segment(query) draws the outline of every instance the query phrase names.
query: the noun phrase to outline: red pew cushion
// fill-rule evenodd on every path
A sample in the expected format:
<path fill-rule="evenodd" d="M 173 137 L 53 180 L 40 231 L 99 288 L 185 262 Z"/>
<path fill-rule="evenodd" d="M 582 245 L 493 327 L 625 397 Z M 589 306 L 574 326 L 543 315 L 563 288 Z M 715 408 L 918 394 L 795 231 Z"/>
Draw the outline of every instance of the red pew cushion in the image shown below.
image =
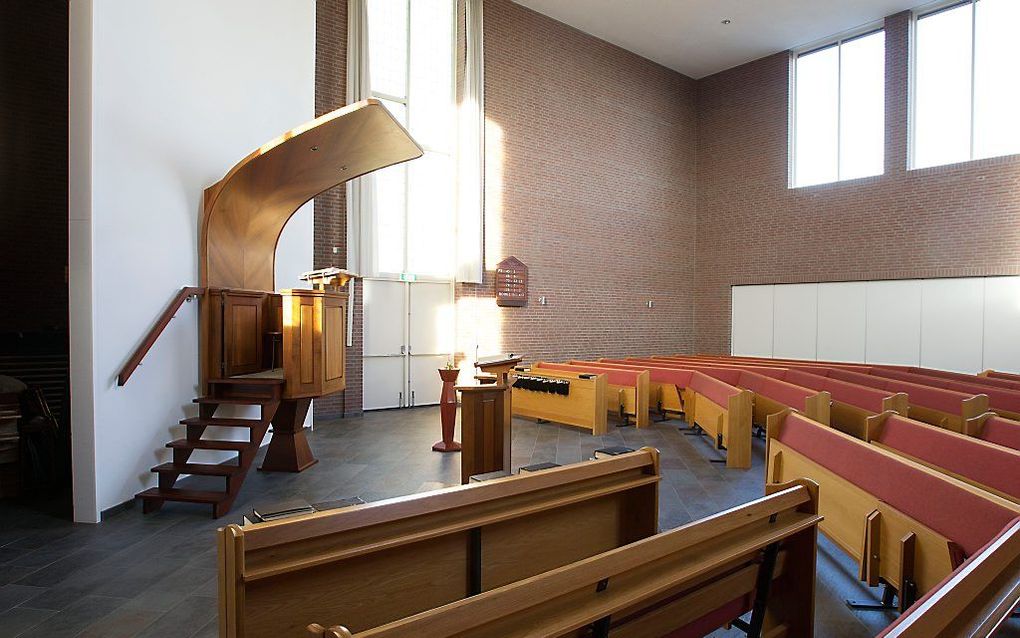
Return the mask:
<path fill-rule="evenodd" d="M 980 434 L 981 439 L 995 444 L 1016 450 L 1020 450 L 1020 422 L 1014 421 L 1000 417 L 995 416 L 986 420 Z"/>
<path fill-rule="evenodd" d="M 608 361 L 591 362 L 571 360 L 570 365 L 583 365 L 611 369 L 639 371 L 648 371 L 650 381 L 675 385 L 681 388 L 686 388 L 690 382 L 692 371 L 679 369 L 659 368 L 637 364 L 624 364 Z"/>
<path fill-rule="evenodd" d="M 804 409 L 806 399 L 817 394 L 817 391 L 798 386 L 754 373 L 745 372 L 741 376 L 739 385 L 753 389 L 756 393 L 774 400 L 780 403 L 800 410 Z M 753 383 L 755 387 L 751 388 Z"/>
<path fill-rule="evenodd" d="M 730 385 L 719 379 L 702 373 L 694 370 L 689 388 L 704 396 L 724 409 L 728 409 L 729 398 L 740 393 L 740 389 Z"/>
<path fill-rule="evenodd" d="M 967 556 L 976 552 L 1017 515 L 1012 510 L 973 493 L 959 485 L 881 452 L 878 448 L 816 423 L 800 415 L 790 413 L 785 419 L 778 436 L 779 441 L 827 469 L 958 544 Z"/>
<path fill-rule="evenodd" d="M 1020 498 L 1020 453 L 1010 450 L 987 445 L 977 439 L 957 434 L 893 414 L 885 421 L 877 441 L 893 449 L 1016 498 Z"/>
<path fill-rule="evenodd" d="M 810 373 L 800 369 L 790 369 L 787 374 L 785 380 L 790 383 L 810 388 L 829 391 L 833 400 L 848 404 L 871 412 L 878 413 L 883 411 L 883 401 L 895 392 L 856 384 Z"/>

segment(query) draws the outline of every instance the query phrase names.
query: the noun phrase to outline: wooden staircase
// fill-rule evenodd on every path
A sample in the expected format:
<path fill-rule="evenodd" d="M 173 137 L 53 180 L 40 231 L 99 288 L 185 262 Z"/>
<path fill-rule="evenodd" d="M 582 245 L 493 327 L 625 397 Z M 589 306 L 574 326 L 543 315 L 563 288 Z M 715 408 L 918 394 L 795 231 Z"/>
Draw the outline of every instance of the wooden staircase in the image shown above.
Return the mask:
<path fill-rule="evenodd" d="M 158 475 L 158 486 L 139 493 L 135 496 L 143 501 L 143 514 L 158 511 L 166 501 L 210 504 L 217 519 L 229 511 L 258 452 L 260 446 L 280 405 L 284 379 L 278 378 L 235 377 L 209 380 L 210 395 L 193 399 L 199 406 L 199 416 L 179 421 L 186 427 L 186 438 L 175 440 L 165 445 L 172 450 L 172 462 L 160 464 L 150 469 Z M 208 491 L 175 487 L 180 475 L 224 477 L 224 491 Z M 236 464 L 211 464 L 190 462 L 194 450 L 209 450 L 237 452 Z M 243 405 L 260 406 L 260 417 L 256 419 L 215 417 L 219 405 Z M 228 441 L 202 438 L 208 427 L 244 428 L 248 430 L 248 441 Z"/>

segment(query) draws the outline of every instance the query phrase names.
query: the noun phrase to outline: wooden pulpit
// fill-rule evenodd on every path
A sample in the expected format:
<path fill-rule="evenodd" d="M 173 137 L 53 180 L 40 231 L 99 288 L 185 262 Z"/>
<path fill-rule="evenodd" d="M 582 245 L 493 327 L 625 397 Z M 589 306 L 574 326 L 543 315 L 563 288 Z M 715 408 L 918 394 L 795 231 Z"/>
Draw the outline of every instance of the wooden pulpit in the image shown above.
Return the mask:
<path fill-rule="evenodd" d="M 504 383 L 456 386 L 461 395 L 461 484 L 467 484 L 471 476 L 501 470 L 511 472 L 511 430 L 509 418 L 509 393 Z"/>

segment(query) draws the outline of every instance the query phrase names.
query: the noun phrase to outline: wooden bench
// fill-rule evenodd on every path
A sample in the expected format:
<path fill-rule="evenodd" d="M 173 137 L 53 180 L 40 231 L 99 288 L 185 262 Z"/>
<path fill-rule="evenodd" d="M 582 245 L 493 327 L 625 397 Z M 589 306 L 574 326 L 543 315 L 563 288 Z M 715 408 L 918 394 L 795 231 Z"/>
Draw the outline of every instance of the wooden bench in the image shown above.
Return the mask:
<path fill-rule="evenodd" d="M 989 379 L 994 379 L 1004 381 L 1009 381 L 1015 383 L 1016 387 L 1020 387 L 1020 374 L 1009 373 L 988 369 L 978 374 L 977 376 Z"/>
<path fill-rule="evenodd" d="M 699 428 L 709 435 L 717 448 L 726 450 L 726 467 L 746 469 L 751 467 L 753 395 L 750 391 L 733 386 L 719 379 L 694 370 L 687 388 L 687 423 Z"/>
<path fill-rule="evenodd" d="M 220 636 L 273 638 L 301 635 L 308 622 L 336 623 L 339 619 L 358 632 L 483 592 L 649 537 L 657 532 L 659 461 L 657 450 L 647 448 L 620 456 L 519 475 L 245 527 L 231 525 L 218 530 L 220 613 Z"/>
<path fill-rule="evenodd" d="M 811 373 L 797 367 L 785 368 L 776 363 L 742 362 L 738 363 L 726 358 L 692 357 L 667 357 L 671 365 L 709 365 L 715 367 L 735 368 L 760 373 L 803 388 L 828 392 L 831 398 L 830 413 L 830 424 L 840 430 L 860 438 L 864 438 L 868 423 L 886 411 L 892 410 L 905 415 L 908 409 L 908 396 L 904 393 L 895 393 L 868 386 L 864 386 Z"/>
<path fill-rule="evenodd" d="M 917 462 L 1014 502 L 1020 503 L 1020 451 L 1014 450 L 928 424 L 916 421 L 890 412 L 872 422 L 866 435 L 866 440 L 896 454 Z"/>
<path fill-rule="evenodd" d="M 619 405 L 622 400 L 619 388 L 610 389 L 606 373 L 601 374 L 545 369 L 538 370 L 520 366 L 512 374 L 512 392 L 511 407 L 513 415 L 566 424 L 590 430 L 593 436 L 601 436 L 608 432 L 607 414 L 607 404 Z M 567 383 L 567 394 L 562 394 L 535 388 L 527 381 L 533 378 L 545 379 Z"/>
<path fill-rule="evenodd" d="M 650 426 L 649 414 L 650 394 L 648 373 L 644 371 L 607 369 L 590 366 L 545 362 L 537 362 L 532 366 L 532 370 L 543 371 L 549 370 L 582 373 L 606 374 L 609 389 L 606 410 L 619 415 L 625 426 L 632 417 L 638 429 Z"/>
<path fill-rule="evenodd" d="M 690 379 L 690 371 L 628 363 L 613 359 L 601 359 L 597 361 L 570 360 L 569 364 L 596 367 L 602 369 L 612 369 L 638 371 L 647 371 L 649 375 L 649 397 L 650 409 L 654 403 L 656 411 L 665 417 L 670 414 L 678 415 L 685 413 L 683 391 Z"/>
<path fill-rule="evenodd" d="M 819 528 L 841 549 L 859 562 L 859 577 L 873 587 L 882 584 L 899 594 L 899 610 L 904 610 L 920 595 L 935 587 L 969 556 L 974 554 L 1020 513 L 1016 504 L 808 419 L 792 410 L 772 417 L 768 426 L 767 481 L 780 483 L 804 477 L 819 483 L 819 513 L 826 517 Z"/>
<path fill-rule="evenodd" d="M 701 372 L 721 380 L 731 385 L 751 390 L 754 394 L 752 423 L 764 427 L 769 415 L 791 408 L 795 409 L 824 424 L 829 425 L 831 397 L 827 391 L 820 391 L 801 387 L 780 380 L 785 372 L 781 367 L 770 370 L 746 369 L 740 366 L 715 365 L 711 362 L 702 363 L 692 360 L 653 358 L 651 359 L 633 359 L 633 361 Z"/>
<path fill-rule="evenodd" d="M 975 638 L 986 638 L 996 634 L 1020 603 L 1020 519 L 1016 519 L 975 555 L 970 558 L 938 587 L 930 591 L 888 627 L 879 634 L 877 638 L 953 638 L 964 636 Z"/>
<path fill-rule="evenodd" d="M 1020 451 L 1020 422 L 1004 418 L 994 413 L 990 412 L 968 422 L 964 434 L 1004 447 Z"/>
<path fill-rule="evenodd" d="M 365 623 L 356 610 L 345 610 L 330 619 L 335 625 L 326 630 L 314 613 L 305 616 L 317 623 L 308 628 L 314 635 L 332 638 L 445 638 L 602 637 L 627 638 L 704 636 L 731 622 L 751 635 L 812 637 L 817 529 L 817 487 L 807 482 L 780 487 L 766 497 L 652 537 L 466 599 L 385 623 Z M 751 610 L 748 623 L 738 617 Z"/>
<path fill-rule="evenodd" d="M 879 367 L 875 367 L 869 370 L 870 375 L 894 379 L 971 394 L 983 394 L 988 396 L 989 409 L 1007 418 L 1015 420 L 1020 419 L 1020 390 L 985 385 L 972 381 L 965 381 L 957 379 Z"/>

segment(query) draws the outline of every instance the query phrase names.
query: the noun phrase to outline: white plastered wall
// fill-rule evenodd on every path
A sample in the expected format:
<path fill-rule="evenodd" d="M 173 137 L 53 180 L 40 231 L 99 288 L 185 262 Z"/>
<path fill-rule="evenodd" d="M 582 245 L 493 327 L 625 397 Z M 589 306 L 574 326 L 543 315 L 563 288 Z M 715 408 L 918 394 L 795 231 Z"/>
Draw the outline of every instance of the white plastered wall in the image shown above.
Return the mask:
<path fill-rule="evenodd" d="M 138 491 L 155 483 L 148 468 L 170 458 L 163 444 L 183 433 L 177 421 L 192 414 L 198 379 L 197 304 L 185 304 L 125 387 L 116 387 L 115 375 L 180 286 L 198 284 L 197 239 L 202 193 L 255 147 L 314 117 L 315 0 L 71 0 L 70 209 L 70 246 L 72 418 L 75 520 L 97 522 L 101 511 L 130 499 Z M 312 207 L 309 203 L 287 224 L 277 250 L 277 288 L 298 287 L 297 274 L 312 267 Z"/>

